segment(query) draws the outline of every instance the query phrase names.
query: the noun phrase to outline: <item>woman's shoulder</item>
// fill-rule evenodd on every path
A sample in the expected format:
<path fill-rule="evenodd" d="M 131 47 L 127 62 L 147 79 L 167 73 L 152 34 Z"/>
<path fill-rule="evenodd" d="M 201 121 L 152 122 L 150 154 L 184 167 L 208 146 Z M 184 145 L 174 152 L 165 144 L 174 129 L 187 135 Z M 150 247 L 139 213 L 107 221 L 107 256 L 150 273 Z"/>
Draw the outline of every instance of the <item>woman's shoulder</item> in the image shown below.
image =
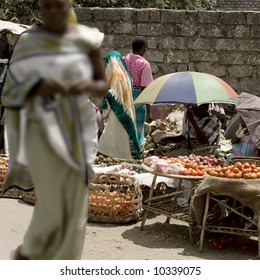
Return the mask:
<path fill-rule="evenodd" d="M 76 41 L 76 42 L 80 44 L 81 46 L 85 48 L 89 51 L 94 50 L 100 47 L 104 39 L 104 33 L 100 32 L 97 28 L 93 27 L 91 27 L 79 24 L 77 24 L 72 27 L 75 29 L 76 37 L 75 35 Z"/>

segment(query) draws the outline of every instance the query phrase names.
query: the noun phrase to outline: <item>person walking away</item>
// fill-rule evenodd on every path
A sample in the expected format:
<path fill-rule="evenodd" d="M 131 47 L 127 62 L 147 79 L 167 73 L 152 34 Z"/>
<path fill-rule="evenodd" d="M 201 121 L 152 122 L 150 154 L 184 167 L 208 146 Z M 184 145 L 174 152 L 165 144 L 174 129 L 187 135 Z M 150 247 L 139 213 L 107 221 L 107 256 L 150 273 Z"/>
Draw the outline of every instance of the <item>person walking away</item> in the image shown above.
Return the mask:
<path fill-rule="evenodd" d="M 133 80 L 133 97 L 135 102 L 136 99 L 144 89 L 146 87 L 153 81 L 152 72 L 150 64 L 144 57 L 144 55 L 147 49 L 147 44 L 143 39 L 137 38 L 132 42 L 132 53 L 127 54 L 124 58 L 125 63 Z M 149 105 L 135 105 L 136 121 L 137 125 L 137 129 L 139 144 L 141 152 L 143 151 L 144 147 L 144 123 L 148 114 L 148 121 L 150 121 L 150 110 Z"/>
<path fill-rule="evenodd" d="M 132 154 L 139 158 L 140 156 L 140 152 L 136 128 L 136 122 L 135 111 L 132 93 L 132 87 L 131 78 L 124 61 L 120 53 L 112 50 L 108 55 L 105 62 L 106 68 L 106 73 L 109 89 L 107 96 L 103 100 L 101 109 L 103 117 L 108 118 L 104 131 L 100 138 L 98 148 L 99 152 L 105 155 L 115 158 L 127 159 L 132 158 Z"/>
<path fill-rule="evenodd" d="M 2 101 L 7 109 L 7 128 L 10 156 L 10 162 L 5 187 L 12 186 L 18 186 L 24 190 L 34 185 L 37 199 L 30 224 L 26 231 L 22 244 L 12 252 L 11 259 L 51 260 L 58 259 L 80 259 L 84 241 L 88 207 L 88 183 L 94 173 L 92 168 L 96 154 L 97 142 L 97 127 L 95 110 L 88 97 L 92 95 L 103 99 L 107 92 L 107 86 L 100 48 L 104 35 L 96 29 L 67 22 L 71 12 L 73 2 L 68 0 L 40 0 L 39 4 L 43 20 L 43 25 L 32 28 L 21 35 L 12 55 L 2 96 Z"/>

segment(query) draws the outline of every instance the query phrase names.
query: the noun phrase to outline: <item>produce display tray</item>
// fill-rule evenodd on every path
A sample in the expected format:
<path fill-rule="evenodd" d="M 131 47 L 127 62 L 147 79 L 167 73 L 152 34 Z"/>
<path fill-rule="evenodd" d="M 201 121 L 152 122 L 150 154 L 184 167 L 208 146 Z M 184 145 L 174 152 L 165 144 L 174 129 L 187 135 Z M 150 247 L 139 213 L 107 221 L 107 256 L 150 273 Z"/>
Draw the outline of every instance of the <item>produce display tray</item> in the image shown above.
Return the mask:
<path fill-rule="evenodd" d="M 160 176 L 176 179 L 181 179 L 185 180 L 198 181 L 203 179 L 205 177 L 203 176 L 187 176 L 175 174 L 164 174 L 156 172 L 153 168 L 150 167 L 145 164 L 142 164 L 141 167 L 146 171 L 155 175 Z"/>
<path fill-rule="evenodd" d="M 237 228 L 218 226 L 206 226 L 205 229 L 207 232 L 220 233 L 227 234 L 231 234 L 235 235 L 251 237 L 252 236 L 258 236 L 258 230 L 256 229 L 247 229 Z"/>
<path fill-rule="evenodd" d="M 143 205 L 143 209 L 158 215 L 163 215 L 168 217 L 171 218 L 183 221 L 189 223 L 191 222 L 189 206 L 187 207 L 180 207 L 176 202 L 172 201 L 171 203 L 167 202 L 155 205 Z"/>

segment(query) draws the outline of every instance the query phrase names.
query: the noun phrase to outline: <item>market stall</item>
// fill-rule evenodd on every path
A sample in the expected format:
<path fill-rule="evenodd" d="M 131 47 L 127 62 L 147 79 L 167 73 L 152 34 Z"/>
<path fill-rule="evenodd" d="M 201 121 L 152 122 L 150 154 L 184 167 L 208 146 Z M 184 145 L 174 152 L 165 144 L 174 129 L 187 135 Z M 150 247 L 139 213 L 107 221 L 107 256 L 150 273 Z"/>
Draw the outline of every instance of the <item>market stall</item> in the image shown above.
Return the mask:
<path fill-rule="evenodd" d="M 253 236 L 258 237 L 258 256 L 260 259 L 260 171 L 260 160 L 257 159 L 245 162 L 236 161 L 230 166 L 208 170 L 208 173 L 204 178 L 200 185 L 196 189 L 194 194 L 192 206 L 194 210 L 201 230 L 200 235 L 200 242 L 199 251 L 202 252 L 204 242 L 205 232 L 209 232 L 245 236 L 249 237 Z"/>
<path fill-rule="evenodd" d="M 150 189 L 148 198 L 144 202 L 143 209 L 145 210 L 142 221 L 141 230 L 145 229 L 144 228 L 148 213 L 151 212 L 157 214 L 166 216 L 168 221 L 172 218 L 188 222 L 190 226 L 190 238 L 193 243 L 193 225 L 194 223 L 190 201 L 196 188 L 206 172 L 207 169 L 216 166 L 224 166 L 224 158 L 216 158 L 213 154 L 206 157 L 193 155 L 189 156 L 180 156 L 176 158 L 169 158 L 165 157 L 161 158 L 154 156 L 146 158 L 142 166 L 145 171 L 153 174 L 153 182 Z M 164 176 L 176 181 L 177 185 L 170 193 L 158 195 L 155 195 L 156 186 L 155 183 L 158 176 Z M 190 183 L 190 188 L 186 188 L 182 185 L 185 181 Z"/>

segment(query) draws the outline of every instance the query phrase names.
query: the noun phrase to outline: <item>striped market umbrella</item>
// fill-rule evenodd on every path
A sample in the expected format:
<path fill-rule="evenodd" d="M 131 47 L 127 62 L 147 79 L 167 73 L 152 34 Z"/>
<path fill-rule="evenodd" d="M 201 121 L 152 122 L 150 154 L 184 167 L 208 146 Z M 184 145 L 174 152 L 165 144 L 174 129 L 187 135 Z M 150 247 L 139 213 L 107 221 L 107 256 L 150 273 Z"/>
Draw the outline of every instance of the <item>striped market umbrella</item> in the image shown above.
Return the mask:
<path fill-rule="evenodd" d="M 186 72 L 178 72 L 162 76 L 154 81 L 148 86 L 143 91 L 135 101 L 135 104 L 169 104 L 173 103 L 198 105 L 206 103 L 234 103 L 234 99 L 239 95 L 225 82 L 221 79 L 213 75 L 205 73 L 185 71 Z"/>

